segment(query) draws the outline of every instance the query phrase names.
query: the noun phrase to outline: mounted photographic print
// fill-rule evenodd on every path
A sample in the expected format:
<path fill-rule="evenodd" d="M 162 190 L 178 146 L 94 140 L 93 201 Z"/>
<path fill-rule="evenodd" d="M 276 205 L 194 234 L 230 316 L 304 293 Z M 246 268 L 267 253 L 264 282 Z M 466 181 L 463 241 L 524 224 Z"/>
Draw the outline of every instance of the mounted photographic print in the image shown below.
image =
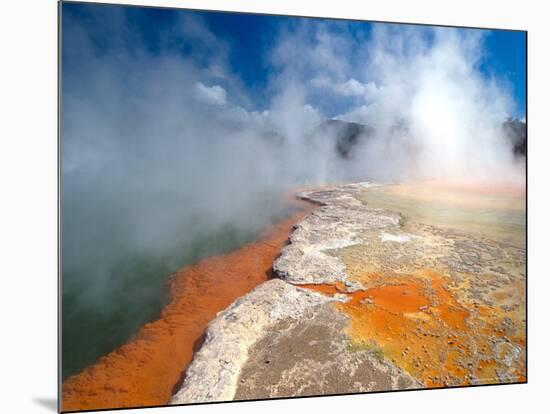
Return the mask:
<path fill-rule="evenodd" d="M 526 157 L 526 31 L 474 28 L 241 13 L 62 1 L 60 5 L 60 387 L 60 409 L 65 412 L 426 389 L 526 382 Z"/>

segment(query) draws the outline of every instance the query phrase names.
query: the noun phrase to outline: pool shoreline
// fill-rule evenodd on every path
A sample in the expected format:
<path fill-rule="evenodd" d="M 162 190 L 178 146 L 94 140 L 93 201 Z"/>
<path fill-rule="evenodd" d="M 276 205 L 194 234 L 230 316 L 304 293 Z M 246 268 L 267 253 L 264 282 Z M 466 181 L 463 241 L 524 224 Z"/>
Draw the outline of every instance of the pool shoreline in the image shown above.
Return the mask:
<path fill-rule="evenodd" d="M 68 411 L 166 405 L 175 390 L 180 385 L 195 351 L 199 349 L 206 326 L 219 312 L 263 282 L 271 278 L 271 266 L 285 244 L 295 224 L 301 220 L 318 206 L 311 202 L 297 199 L 294 194 L 285 196 L 288 205 L 299 209 L 288 217 L 268 227 L 257 241 L 248 243 L 227 254 L 209 257 L 175 272 L 169 279 L 169 301 L 162 310 L 159 318 L 142 326 L 136 334 L 125 344 L 99 359 L 96 363 L 86 368 L 78 374 L 69 377 L 62 385 L 62 411 Z"/>

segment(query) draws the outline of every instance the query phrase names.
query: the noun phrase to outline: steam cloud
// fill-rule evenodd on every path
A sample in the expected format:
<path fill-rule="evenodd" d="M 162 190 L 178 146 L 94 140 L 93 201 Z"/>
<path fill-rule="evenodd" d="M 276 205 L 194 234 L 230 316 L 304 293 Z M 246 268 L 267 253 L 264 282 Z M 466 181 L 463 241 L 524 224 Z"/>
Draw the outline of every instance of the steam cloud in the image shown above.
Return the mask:
<path fill-rule="evenodd" d="M 162 30 L 155 45 L 149 45 L 123 9 L 97 8 L 94 13 L 63 18 L 62 163 L 63 272 L 82 276 L 63 282 L 80 287 L 82 301 L 105 305 L 117 279 L 112 268 L 121 256 L 145 254 L 163 256 L 167 250 L 190 246 L 196 234 L 230 224 L 256 232 L 284 209 L 280 200 L 282 192 L 300 185 L 357 179 L 407 179 L 461 176 L 521 180 L 523 167 L 513 156 L 510 144 L 502 136 L 502 121 L 515 110 L 508 84 L 481 74 L 478 66 L 484 54 L 482 31 L 374 24 L 371 34 L 356 32 L 350 23 L 299 19 L 277 30 L 275 45 L 266 55 L 268 84 L 260 93 L 268 97 L 263 107 L 231 67 L 230 58 L 234 45 L 216 37 L 199 15 L 185 14 L 172 26 Z M 371 125 L 377 133 L 357 147 L 349 160 L 338 156 L 331 136 L 311 138 L 311 132 L 328 117 Z"/>

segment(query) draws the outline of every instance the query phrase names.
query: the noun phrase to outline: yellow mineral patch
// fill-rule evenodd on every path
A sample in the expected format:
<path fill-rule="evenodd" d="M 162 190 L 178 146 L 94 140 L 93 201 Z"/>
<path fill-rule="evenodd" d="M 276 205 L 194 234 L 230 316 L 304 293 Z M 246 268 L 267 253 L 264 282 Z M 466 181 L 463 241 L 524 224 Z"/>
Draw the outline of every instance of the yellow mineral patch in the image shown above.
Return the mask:
<path fill-rule="evenodd" d="M 414 313 L 404 313 L 404 315 L 403 316 L 412 320 L 423 321 L 429 321 L 431 318 L 432 317 L 428 314 L 424 312 L 416 312 Z"/>

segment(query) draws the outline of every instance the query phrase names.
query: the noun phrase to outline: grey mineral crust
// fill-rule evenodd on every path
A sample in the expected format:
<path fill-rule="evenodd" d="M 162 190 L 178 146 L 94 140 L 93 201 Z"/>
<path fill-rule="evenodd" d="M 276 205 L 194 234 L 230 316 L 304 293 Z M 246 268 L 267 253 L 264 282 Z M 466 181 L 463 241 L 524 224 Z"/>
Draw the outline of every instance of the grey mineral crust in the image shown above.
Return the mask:
<path fill-rule="evenodd" d="M 235 397 L 238 400 L 299 396 L 353 393 L 385 390 L 421 388 L 423 386 L 408 374 L 369 349 L 351 349 L 345 330 L 348 322 L 347 317 L 330 305 L 324 304 L 308 309 L 301 320 L 282 320 L 267 330 L 263 338 L 254 344 L 249 352 L 249 356 L 241 372 Z"/>

